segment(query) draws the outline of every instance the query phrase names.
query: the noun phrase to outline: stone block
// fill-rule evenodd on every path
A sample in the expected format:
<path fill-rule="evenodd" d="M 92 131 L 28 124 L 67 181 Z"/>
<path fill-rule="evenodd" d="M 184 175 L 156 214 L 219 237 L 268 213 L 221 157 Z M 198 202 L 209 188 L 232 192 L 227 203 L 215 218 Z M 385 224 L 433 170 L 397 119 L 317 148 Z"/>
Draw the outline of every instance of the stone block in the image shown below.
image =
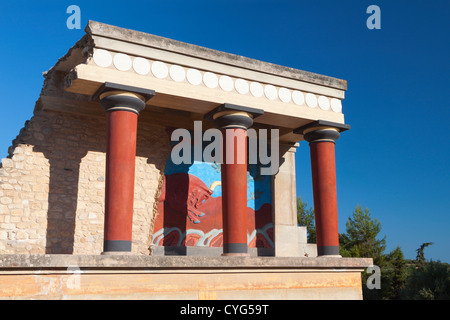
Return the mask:
<path fill-rule="evenodd" d="M 298 231 L 296 226 L 275 225 L 275 255 L 278 257 L 296 257 L 300 256 L 300 252 L 298 244 Z"/>
<path fill-rule="evenodd" d="M 13 168 L 14 166 L 13 160 L 8 158 L 4 158 L 1 160 L 1 164 L 3 168 Z"/>

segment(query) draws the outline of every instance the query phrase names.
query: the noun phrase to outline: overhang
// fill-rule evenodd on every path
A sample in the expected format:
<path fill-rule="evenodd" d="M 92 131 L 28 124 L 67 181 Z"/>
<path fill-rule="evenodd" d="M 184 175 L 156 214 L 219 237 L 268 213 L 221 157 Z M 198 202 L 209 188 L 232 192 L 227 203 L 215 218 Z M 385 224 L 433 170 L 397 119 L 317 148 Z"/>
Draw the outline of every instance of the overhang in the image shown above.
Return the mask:
<path fill-rule="evenodd" d="M 227 53 L 201 47 L 141 32 L 121 28 L 89 20 L 86 30 L 86 34 L 46 75 L 44 86 L 37 108 L 100 116 L 103 111 L 97 102 L 92 100 L 93 95 L 107 82 L 155 91 L 155 96 L 147 102 L 147 108 L 141 113 L 140 121 L 147 121 L 174 127 L 193 128 L 193 120 L 202 120 L 207 113 L 225 103 L 264 110 L 264 114 L 255 119 L 255 127 L 267 127 L 280 129 L 280 140 L 287 142 L 299 142 L 302 138 L 302 134 L 294 133 L 295 129 L 317 120 L 321 120 L 344 124 L 344 116 L 342 112 L 342 104 L 347 86 L 346 81 Z M 204 130 L 214 125 L 206 123 Z"/>

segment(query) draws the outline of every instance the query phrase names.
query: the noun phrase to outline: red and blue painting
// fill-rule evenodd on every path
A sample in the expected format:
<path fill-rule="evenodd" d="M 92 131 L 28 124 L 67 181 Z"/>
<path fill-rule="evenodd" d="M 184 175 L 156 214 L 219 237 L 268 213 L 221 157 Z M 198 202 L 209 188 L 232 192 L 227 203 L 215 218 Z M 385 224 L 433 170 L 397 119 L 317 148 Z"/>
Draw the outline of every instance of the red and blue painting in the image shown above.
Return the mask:
<path fill-rule="evenodd" d="M 222 212 L 221 164 L 193 160 L 190 164 L 174 164 L 169 156 L 164 171 L 164 180 L 158 205 L 158 213 L 155 221 L 152 245 L 157 246 L 182 247 L 223 247 Z M 247 175 L 247 207 L 248 223 L 247 228 L 248 248 L 273 248 L 272 196 L 271 175 L 260 175 L 260 164 L 249 164 Z"/>

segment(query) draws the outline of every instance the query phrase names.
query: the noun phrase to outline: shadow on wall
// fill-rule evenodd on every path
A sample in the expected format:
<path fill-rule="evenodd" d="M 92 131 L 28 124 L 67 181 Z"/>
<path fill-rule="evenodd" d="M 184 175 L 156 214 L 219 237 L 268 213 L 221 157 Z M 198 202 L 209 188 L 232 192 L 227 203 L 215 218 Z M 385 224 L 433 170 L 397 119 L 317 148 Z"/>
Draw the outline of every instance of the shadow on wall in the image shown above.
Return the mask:
<path fill-rule="evenodd" d="M 96 227 L 98 236 L 96 247 L 103 248 L 104 184 L 105 160 L 106 144 L 106 119 L 81 116 L 75 116 L 48 111 L 38 111 L 35 115 L 26 125 L 14 141 L 9 151 L 11 157 L 16 146 L 20 144 L 33 145 L 33 152 L 40 153 L 48 160 L 49 170 L 48 201 L 46 240 L 45 249 L 45 254 L 73 254 L 75 246 L 75 231 L 78 220 L 77 213 L 80 200 L 80 194 L 87 199 L 82 199 L 86 208 L 93 204 L 87 201 L 88 193 L 94 188 L 99 202 L 95 214 L 97 218 Z M 168 155 L 164 153 L 164 147 L 153 148 L 152 143 L 145 137 L 150 130 L 144 125 L 138 124 L 137 156 L 147 158 L 147 163 L 160 172 L 164 170 L 164 164 Z M 82 164 L 83 159 L 92 151 L 97 152 L 102 160 L 95 163 Z M 85 172 L 80 173 L 80 167 L 89 171 L 88 173 L 95 172 L 95 179 L 91 180 Z M 79 187 L 89 189 L 80 193 Z M 165 141 L 159 142 L 162 146 Z M 145 213 L 151 215 L 151 211 Z"/>
<path fill-rule="evenodd" d="M 49 162 L 49 179 L 47 225 L 45 254 L 72 254 L 74 250 L 74 240 L 78 199 L 78 190 L 81 161 L 90 150 L 105 152 L 105 148 L 99 148 L 106 137 L 106 130 L 105 121 L 99 128 L 82 128 L 83 119 L 74 117 L 74 121 L 70 121 L 68 117 L 54 113 L 45 113 L 32 119 L 34 132 L 33 151 L 42 153 Z M 93 136 L 98 142 L 93 144 Z M 43 115 L 54 115 L 47 117 Z"/>

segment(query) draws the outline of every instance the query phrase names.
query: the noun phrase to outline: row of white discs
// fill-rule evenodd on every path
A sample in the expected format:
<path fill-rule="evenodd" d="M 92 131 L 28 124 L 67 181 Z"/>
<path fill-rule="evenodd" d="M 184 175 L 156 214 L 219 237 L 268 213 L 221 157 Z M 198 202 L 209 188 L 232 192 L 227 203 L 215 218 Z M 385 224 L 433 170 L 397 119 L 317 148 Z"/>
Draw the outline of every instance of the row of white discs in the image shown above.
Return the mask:
<path fill-rule="evenodd" d="M 330 99 L 324 96 L 317 96 L 311 93 L 304 94 L 297 90 L 291 90 L 284 88 L 277 88 L 271 84 L 263 85 L 258 82 L 251 82 L 241 79 L 234 80 L 230 77 L 225 75 L 218 76 L 211 72 L 205 72 L 202 74 L 199 70 L 191 68 L 187 69 L 177 65 L 171 65 L 169 68 L 166 63 L 159 61 L 150 62 L 144 58 L 136 57 L 132 60 L 128 55 L 120 53 L 116 53 L 113 58 L 109 51 L 101 49 L 96 49 L 93 58 L 95 63 L 101 67 L 109 67 L 112 63 L 119 71 L 127 71 L 132 68 L 137 74 L 144 75 L 151 73 L 158 79 L 164 79 L 169 76 L 174 82 L 182 82 L 186 80 L 193 85 L 199 85 L 202 83 L 207 87 L 213 89 L 219 87 L 223 90 L 229 92 L 235 90 L 241 94 L 246 94 L 250 93 L 255 97 L 259 98 L 264 96 L 268 99 L 273 101 L 278 98 L 283 102 L 288 103 L 293 102 L 297 105 L 306 105 L 312 108 L 319 106 L 322 110 L 327 110 L 331 109 L 338 113 L 342 111 L 341 101 L 338 99 Z"/>

